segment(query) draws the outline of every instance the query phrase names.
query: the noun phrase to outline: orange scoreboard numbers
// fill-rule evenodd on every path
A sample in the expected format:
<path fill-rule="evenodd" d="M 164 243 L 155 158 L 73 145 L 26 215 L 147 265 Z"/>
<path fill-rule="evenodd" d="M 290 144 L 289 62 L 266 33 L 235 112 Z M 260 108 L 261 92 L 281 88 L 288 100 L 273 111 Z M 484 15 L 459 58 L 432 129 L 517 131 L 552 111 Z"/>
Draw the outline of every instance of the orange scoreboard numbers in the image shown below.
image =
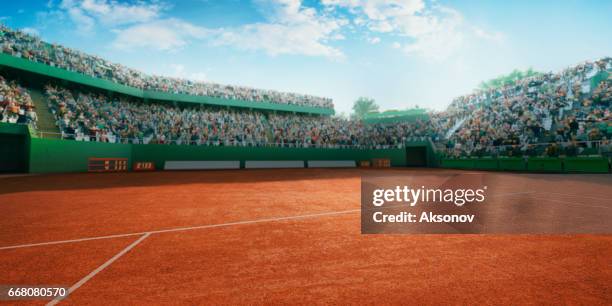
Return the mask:
<path fill-rule="evenodd" d="M 88 172 L 119 172 L 128 171 L 128 158 L 89 158 L 88 167 Z"/>
<path fill-rule="evenodd" d="M 373 159 L 372 162 L 373 167 L 376 168 L 388 168 L 391 166 L 390 159 Z"/>
<path fill-rule="evenodd" d="M 155 164 L 152 162 L 133 162 L 133 171 L 154 171 L 155 169 Z"/>

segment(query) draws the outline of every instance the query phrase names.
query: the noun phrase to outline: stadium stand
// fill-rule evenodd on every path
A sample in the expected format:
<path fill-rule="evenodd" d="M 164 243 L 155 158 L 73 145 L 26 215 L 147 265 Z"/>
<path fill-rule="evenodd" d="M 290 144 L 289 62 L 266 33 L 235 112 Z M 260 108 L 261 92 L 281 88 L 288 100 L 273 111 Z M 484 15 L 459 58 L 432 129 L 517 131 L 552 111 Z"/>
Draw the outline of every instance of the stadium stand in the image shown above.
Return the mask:
<path fill-rule="evenodd" d="M 74 71 L 97 78 L 107 79 L 113 82 L 136 88 L 179 94 L 216 97 L 226 99 L 237 99 L 255 102 L 270 102 L 274 103 L 304 105 L 325 108 L 333 108 L 333 104 L 331 99 L 316 96 L 257 89 L 242 86 L 224 85 L 202 82 L 196 82 L 183 79 L 149 75 L 108 61 L 101 58 L 62 46 L 45 42 L 36 37 L 20 31 L 13 30 L 0 24 L 0 44 L 3 53 L 71 71 Z"/>
<path fill-rule="evenodd" d="M 29 93 L 26 89 L 20 86 L 15 82 L 8 82 L 0 74 L 0 122 L 11 123 L 30 124 L 36 127 L 36 125 L 38 118 L 35 108 Z"/>
<path fill-rule="evenodd" d="M 151 100 L 133 95 L 70 83 L 72 79 L 42 75 L 43 87 L 27 89 L 14 80 L 0 76 L 0 122 L 27 124 L 36 130 L 39 137 L 48 138 L 52 135 L 64 139 L 86 142 L 125 144 L 155 144 L 220 147 L 267 147 L 305 149 L 309 148 L 375 150 L 408 148 L 410 143 L 419 143 L 431 148 L 442 166 L 475 169 L 570 171 L 591 167 L 603 171 L 603 162 L 599 160 L 577 160 L 572 158 L 582 156 L 607 157 L 612 153 L 612 107 L 612 59 L 608 57 L 575 65 L 556 73 L 546 73 L 518 80 L 511 85 L 479 91 L 454 99 L 445 111 L 437 112 L 421 110 L 385 113 L 362 120 L 352 120 L 321 114 L 280 111 L 267 109 L 223 106 L 200 103 L 178 103 L 170 101 Z M 332 100 L 325 98 L 168 78 L 148 75 L 69 48 L 44 42 L 35 37 L 0 25 L 0 47 L 4 56 L 62 69 L 140 89 L 159 91 L 174 95 L 210 96 L 225 99 L 241 99 L 250 101 L 255 105 L 259 102 L 313 106 L 333 109 Z M 320 156 L 320 160 L 362 160 L 367 158 L 339 156 Z M 431 164 L 432 158 L 424 158 L 417 153 L 414 165 Z M 566 157 L 565 164 L 554 160 L 561 156 Z M 56 130 L 49 129 L 49 121 Z"/>

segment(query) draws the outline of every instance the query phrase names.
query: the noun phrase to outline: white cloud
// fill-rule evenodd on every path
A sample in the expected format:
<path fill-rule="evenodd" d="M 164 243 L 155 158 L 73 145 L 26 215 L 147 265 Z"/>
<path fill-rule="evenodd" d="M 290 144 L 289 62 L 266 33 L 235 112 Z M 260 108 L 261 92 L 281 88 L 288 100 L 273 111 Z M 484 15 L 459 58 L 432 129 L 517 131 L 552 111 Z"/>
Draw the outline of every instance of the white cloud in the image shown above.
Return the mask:
<path fill-rule="evenodd" d="M 503 33 L 497 32 L 490 32 L 478 27 L 473 27 L 473 32 L 474 30 L 475 35 L 486 40 L 490 40 L 491 41 L 500 43 L 504 41 L 505 37 L 504 37 Z"/>
<path fill-rule="evenodd" d="M 422 0 L 322 0 L 323 9 L 305 6 L 301 0 L 255 0 L 266 21 L 227 28 L 215 29 L 200 27 L 180 19 L 163 17 L 163 13 L 169 7 L 160 0 L 134 0 L 126 3 L 115 0 L 61 0 L 58 8 L 76 24 L 77 31 L 90 34 L 100 24 L 117 34 L 112 44 L 115 48 L 126 50 L 137 48 L 152 48 L 165 51 L 171 51 L 182 48 L 195 40 L 205 40 L 217 46 L 229 46 L 244 50 L 262 51 L 272 56 L 286 54 L 343 58 L 345 53 L 332 42 L 345 39 L 344 34 L 349 33 L 354 34 L 357 29 L 365 30 L 365 40 L 371 44 L 379 44 L 384 37 L 393 36 L 398 42 L 392 46 L 410 55 L 440 61 L 448 59 L 475 40 L 497 43 L 503 41 L 503 35 L 468 24 L 459 11 L 435 3 L 427 4 Z M 343 17 L 348 13 L 352 19 L 351 23 Z"/>
<path fill-rule="evenodd" d="M 268 22 L 251 24 L 236 28 L 224 29 L 215 41 L 216 45 L 231 45 L 241 49 L 250 50 L 262 50 L 271 55 L 290 54 L 298 54 L 312 56 L 322 56 L 339 58 L 343 57 L 342 51 L 329 45 L 329 41 L 339 40 L 344 38 L 339 32 L 342 27 L 347 24 L 346 20 L 335 18 L 321 14 L 312 8 L 303 7 L 300 0 L 270 0 L 258 2 L 266 8 Z"/>
<path fill-rule="evenodd" d="M 85 0 L 81 1 L 69 0 L 63 0 L 60 5 L 60 8 L 66 10 L 75 23 L 82 24 L 83 18 L 89 18 L 89 22 L 96 21 L 104 25 L 111 26 L 140 23 L 152 20 L 158 17 L 164 6 L 157 2 L 146 2 L 140 1 L 132 4 L 122 3 L 112 0 Z"/>
<path fill-rule="evenodd" d="M 171 71 L 168 75 L 175 78 L 185 79 L 197 81 L 207 81 L 207 77 L 206 73 L 202 72 L 197 72 L 191 73 L 187 72 L 187 70 L 184 65 L 180 64 L 170 64 L 169 66 Z"/>
<path fill-rule="evenodd" d="M 428 59 L 439 61 L 446 60 L 463 48 L 468 40 L 479 39 L 498 43 L 502 41 L 503 36 L 499 33 L 488 32 L 483 29 L 471 26 L 465 21 L 461 13 L 451 8 L 436 4 L 428 6 L 423 0 L 321 0 L 325 6 L 334 6 L 346 8 L 358 18 L 366 20 L 361 22 L 370 32 L 394 34 L 407 38 L 402 49 L 398 42 L 393 44 L 394 48 L 403 50 L 406 54 L 419 56 Z"/>
<path fill-rule="evenodd" d="M 87 15 L 81 10 L 73 7 L 67 9 L 67 13 L 70 18 L 76 25 L 76 29 L 79 33 L 83 34 L 87 34 L 91 33 L 94 29 L 95 25 L 95 20 L 91 17 Z"/>
<path fill-rule="evenodd" d="M 259 50 L 271 55 L 290 54 L 343 58 L 342 50 L 330 45 L 330 42 L 345 39 L 340 31 L 348 22 L 343 19 L 331 16 L 332 12 L 303 6 L 301 0 L 254 0 L 261 9 L 266 21 L 229 28 L 215 29 L 200 27 L 183 20 L 175 18 L 164 18 L 163 13 L 168 6 L 157 0 L 140 0 L 126 3 L 113 0 L 62 0 L 57 7 L 74 22 L 78 31 L 87 34 L 92 33 L 98 25 L 106 26 L 117 35 L 112 45 L 116 48 L 126 50 L 137 48 L 153 48 L 166 51 L 171 51 L 185 46 L 194 40 L 208 40 L 215 45 L 228 45 L 245 50 Z"/>
<path fill-rule="evenodd" d="M 136 48 L 152 48 L 164 51 L 171 51 L 179 49 L 185 46 L 192 39 L 204 39 L 212 32 L 205 28 L 199 27 L 177 19 L 165 19 L 163 20 L 144 23 L 131 26 L 121 30 L 116 30 L 117 36 L 115 40 L 112 44 L 115 48 L 123 50 L 128 50 Z"/>
<path fill-rule="evenodd" d="M 157 50 L 172 51 L 182 48 L 193 39 L 203 39 L 210 32 L 206 29 L 175 18 L 161 18 L 163 11 L 169 7 L 163 2 L 156 0 L 138 0 L 130 2 L 121 2 L 114 0 L 61 0 L 54 12 L 65 15 L 76 25 L 76 31 L 82 34 L 90 35 L 100 26 L 115 33 L 116 37 L 112 43 L 112 47 L 123 50 L 128 50 L 136 48 L 152 48 Z M 55 5 L 50 1 L 49 5 L 52 9 Z"/>
<path fill-rule="evenodd" d="M 413 33 L 406 34 L 414 38 L 414 42 L 410 43 L 404 47 L 404 51 L 409 54 L 416 54 L 422 57 L 439 61 L 444 60 L 452 56 L 455 52 L 461 48 L 465 40 L 465 34 L 462 28 L 464 22 L 461 14 L 453 9 L 445 8 L 439 8 L 442 15 L 428 18 L 420 21 L 416 21 L 414 27 L 412 27 Z"/>
<path fill-rule="evenodd" d="M 401 44 L 398 42 L 393 42 L 392 44 L 392 48 L 397 49 L 401 48 Z"/>

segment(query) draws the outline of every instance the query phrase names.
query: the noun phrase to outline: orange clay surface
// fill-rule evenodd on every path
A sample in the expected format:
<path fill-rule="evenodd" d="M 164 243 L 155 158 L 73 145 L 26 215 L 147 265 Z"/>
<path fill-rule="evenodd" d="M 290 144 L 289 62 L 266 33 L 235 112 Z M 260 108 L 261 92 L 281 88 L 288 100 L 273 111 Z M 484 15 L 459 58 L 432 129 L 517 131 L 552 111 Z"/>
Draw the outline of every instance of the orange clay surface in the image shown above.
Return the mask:
<path fill-rule="evenodd" d="M 595 305 L 612 303 L 612 235 L 360 235 L 360 176 L 376 170 L 262 170 L 44 175 L 0 178 L 0 285 L 57 285 L 71 287 L 144 235 L 148 236 L 77 289 L 58 305 L 247 304 L 513 304 L 537 303 Z M 612 179 L 610 175 L 560 175 L 487 173 L 505 183 L 496 192 L 534 191 L 532 201 L 552 201 L 560 204 L 583 201 L 612 210 Z M 448 174 L 463 173 L 455 170 L 405 170 L 379 170 L 383 173 Z M 44 305 L 48 300 L 0 301 L 4 304 Z"/>

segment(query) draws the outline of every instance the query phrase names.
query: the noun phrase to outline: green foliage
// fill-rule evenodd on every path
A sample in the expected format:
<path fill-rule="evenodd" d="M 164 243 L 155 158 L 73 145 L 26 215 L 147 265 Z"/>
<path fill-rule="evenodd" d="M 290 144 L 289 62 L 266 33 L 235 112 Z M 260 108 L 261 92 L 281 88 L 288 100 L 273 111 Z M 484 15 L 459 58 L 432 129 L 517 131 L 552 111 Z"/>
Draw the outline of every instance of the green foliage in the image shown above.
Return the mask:
<path fill-rule="evenodd" d="M 376 103 L 374 99 L 366 97 L 359 97 L 354 103 L 352 108 L 353 112 L 351 116 L 356 119 L 362 119 L 366 114 L 379 112 L 379 107 Z"/>
<path fill-rule="evenodd" d="M 516 69 L 507 75 L 503 75 L 493 79 L 483 82 L 479 84 L 479 89 L 484 90 L 498 88 L 516 83 L 519 80 L 525 78 L 535 76 L 543 74 L 530 68 L 524 71 Z"/>

